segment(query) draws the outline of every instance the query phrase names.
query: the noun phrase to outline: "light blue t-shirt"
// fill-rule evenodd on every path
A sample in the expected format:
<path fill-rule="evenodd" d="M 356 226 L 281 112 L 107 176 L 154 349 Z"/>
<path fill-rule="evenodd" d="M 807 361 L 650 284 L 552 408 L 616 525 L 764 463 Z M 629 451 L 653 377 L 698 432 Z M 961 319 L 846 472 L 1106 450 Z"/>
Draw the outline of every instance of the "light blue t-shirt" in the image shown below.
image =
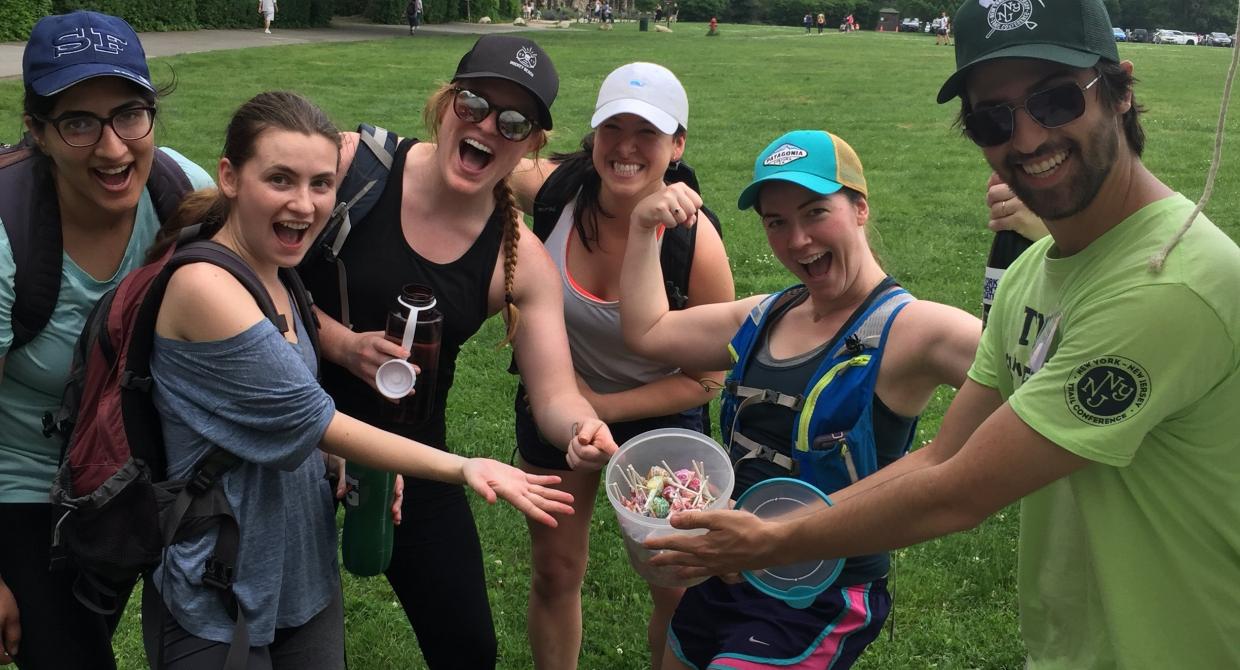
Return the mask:
<path fill-rule="evenodd" d="M 89 313 L 100 297 L 118 284 L 122 278 L 142 264 L 147 248 L 154 239 L 160 224 L 148 191 L 144 190 L 139 200 L 133 230 L 122 260 L 115 274 L 106 280 L 96 280 L 78 266 L 67 254 L 63 255 L 59 300 L 46 327 L 29 343 L 8 356 L 13 339 L 11 316 L 14 299 L 15 265 L 7 235 L 0 226 L 0 354 L 5 360 L 0 389 L 0 503 L 48 503 L 51 483 L 58 464 L 62 442 L 60 437 L 47 438 L 42 435 L 42 416 L 59 407 L 72 360 L 73 348 Z M 213 186 L 213 181 L 207 173 L 179 153 L 167 148 L 160 149 L 176 160 L 195 189 Z"/>
<path fill-rule="evenodd" d="M 297 318 L 298 345 L 290 345 L 267 319 L 229 339 L 207 342 L 185 342 L 156 337 L 152 356 L 153 398 L 162 420 L 170 478 L 184 478 L 207 452 L 217 445 L 243 459 L 220 480 L 241 532 L 233 590 L 246 617 L 251 646 L 271 644 L 276 629 L 299 626 L 324 609 L 339 588 L 332 493 L 318 445 L 335 412 L 334 402 L 320 387 L 314 375 L 316 364 L 310 341 Z M 216 589 L 202 585 L 203 569 L 215 546 L 216 528 L 169 547 L 165 561 L 154 573 L 153 582 L 178 623 L 196 637 L 231 643 L 233 624 Z"/>

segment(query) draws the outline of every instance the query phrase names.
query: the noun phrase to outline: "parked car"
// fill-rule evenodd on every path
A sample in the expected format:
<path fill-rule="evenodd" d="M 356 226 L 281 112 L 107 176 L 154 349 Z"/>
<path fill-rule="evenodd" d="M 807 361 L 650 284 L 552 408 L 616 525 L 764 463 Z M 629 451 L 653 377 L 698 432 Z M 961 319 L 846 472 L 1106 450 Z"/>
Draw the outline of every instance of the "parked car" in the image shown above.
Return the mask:
<path fill-rule="evenodd" d="M 899 32 L 921 32 L 922 28 L 922 21 L 918 18 L 904 18 L 899 25 Z"/>
<path fill-rule="evenodd" d="M 1195 34 L 1187 34 L 1179 30 L 1161 29 L 1156 31 L 1152 39 L 1153 44 L 1197 45 L 1197 38 Z"/>
<path fill-rule="evenodd" d="M 1147 30 L 1138 28 L 1139 29 L 1132 29 L 1130 32 L 1128 41 L 1136 43 L 1150 42 L 1150 35 Z"/>
<path fill-rule="evenodd" d="M 1234 42 L 1232 38 L 1224 33 L 1218 32 L 1213 32 L 1206 35 L 1203 44 L 1209 46 L 1230 47 L 1234 46 Z"/>
<path fill-rule="evenodd" d="M 1118 27 L 1113 27 L 1113 35 L 1116 42 L 1123 42 L 1127 41 L 1126 34 L 1124 30 Z"/>

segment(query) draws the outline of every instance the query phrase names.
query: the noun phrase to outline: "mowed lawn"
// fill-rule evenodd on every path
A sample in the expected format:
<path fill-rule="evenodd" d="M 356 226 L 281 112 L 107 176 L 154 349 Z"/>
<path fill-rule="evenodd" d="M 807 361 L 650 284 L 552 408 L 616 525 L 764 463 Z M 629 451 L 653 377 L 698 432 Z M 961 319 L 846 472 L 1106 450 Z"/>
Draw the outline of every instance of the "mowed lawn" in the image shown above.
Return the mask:
<path fill-rule="evenodd" d="M 862 33 L 805 36 L 800 29 L 723 25 L 721 37 L 706 39 L 704 25 L 679 24 L 673 34 L 639 33 L 635 24 L 619 24 L 611 34 L 583 28 L 535 33 L 562 75 L 552 150 L 569 150 L 587 129 L 599 83 L 613 67 L 636 59 L 664 63 L 680 76 L 691 98 L 687 160 L 698 169 L 706 200 L 721 216 L 739 295 L 777 290 L 791 279 L 770 253 L 754 214 L 737 212 L 734 199 L 747 182 L 755 153 L 786 129 L 827 128 L 852 144 L 866 164 L 874 238 L 885 267 L 916 295 L 978 312 L 981 275 L 991 235 L 985 229 L 984 186 L 989 172 L 976 148 L 951 126 L 959 106 L 934 104 L 937 89 L 954 67 L 953 51 L 922 35 Z M 425 136 L 420 114 L 427 95 L 450 76 L 473 37 L 422 36 L 373 42 L 255 49 L 158 59 L 152 67 L 156 81 L 177 80 L 177 91 L 162 103 L 157 142 L 177 148 L 213 173 L 228 116 L 238 104 L 259 91 L 279 88 L 301 91 L 324 107 L 343 129 L 367 121 L 410 135 Z M 1017 629 L 1015 570 L 1018 512 L 1013 506 L 971 531 L 897 552 L 893 589 L 896 599 L 894 632 L 884 632 L 858 665 L 863 668 L 1020 668 L 1024 660 Z M 1139 45 L 1120 45 L 1120 54 L 1134 61 L 1148 142 L 1145 164 L 1170 185 L 1196 200 L 1205 183 L 1229 49 Z M 646 668 L 645 623 L 649 600 L 644 585 L 629 568 L 613 515 L 603 495 L 594 520 L 590 564 L 583 595 L 585 627 L 581 668 Z M 505 371 L 509 353 L 494 350 L 503 333 L 495 319 L 464 350 L 448 412 L 452 447 L 463 454 L 509 459 L 513 450 L 511 406 L 515 380 Z M 475 497 L 503 668 L 532 668 L 525 632 L 529 545 L 524 520 L 507 506 L 488 507 Z M 344 577 L 350 668 L 423 668 L 416 641 L 385 580 Z M 1226 152 L 1213 199 L 1205 212 L 1234 237 L 1240 230 L 1240 170 Z M 20 124 L 20 82 L 0 80 L 0 140 L 15 140 Z M 132 607 L 116 640 L 124 668 L 144 667 L 136 607 Z M 944 388 L 919 425 L 918 444 L 931 439 L 953 392 Z M 1232 114 L 1228 149 L 1240 152 L 1240 120 Z M 453 602 L 425 603 L 426 607 L 449 611 Z"/>

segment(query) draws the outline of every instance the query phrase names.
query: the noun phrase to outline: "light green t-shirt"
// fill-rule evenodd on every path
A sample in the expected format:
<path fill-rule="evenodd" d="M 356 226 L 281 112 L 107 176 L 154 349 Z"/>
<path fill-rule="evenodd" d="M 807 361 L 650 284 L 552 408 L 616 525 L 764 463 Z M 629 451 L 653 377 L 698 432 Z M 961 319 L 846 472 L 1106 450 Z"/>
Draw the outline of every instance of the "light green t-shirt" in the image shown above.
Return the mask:
<path fill-rule="evenodd" d="M 133 230 L 122 261 L 114 276 L 104 281 L 96 280 L 78 266 L 67 254 L 63 255 L 59 300 L 46 327 L 29 343 L 8 356 L 13 339 L 11 312 L 15 297 L 14 286 L 15 266 L 7 235 L 0 225 L 0 354 L 5 360 L 0 389 L 0 503 L 47 503 L 63 440 L 59 437 L 47 438 L 42 435 L 42 416 L 59 407 L 72 359 L 72 351 L 90 310 L 102 295 L 116 286 L 125 275 L 142 264 L 143 258 L 159 227 L 159 220 L 149 194 L 145 189 L 139 201 Z M 195 189 L 214 185 L 211 177 L 201 168 L 173 150 L 161 148 L 181 166 Z"/>
<path fill-rule="evenodd" d="M 1032 669 L 1137 668 L 1240 668 L 1240 299 L 1240 248 L 1206 218 L 1200 216 L 1157 275 L 1148 270 L 1147 261 L 1182 223 L 1194 205 L 1178 194 L 1146 206 L 1080 252 L 1068 258 L 1054 257 L 1051 237 L 1035 244 L 1009 269 L 1001 284 L 969 378 L 997 390 L 1024 422 L 1055 444 L 1095 463 L 1022 499 L 1018 581 L 1022 633 Z M 1036 349 L 1040 327 L 1052 324 L 1060 317 L 1049 343 L 1049 356 L 1038 370 Z"/>

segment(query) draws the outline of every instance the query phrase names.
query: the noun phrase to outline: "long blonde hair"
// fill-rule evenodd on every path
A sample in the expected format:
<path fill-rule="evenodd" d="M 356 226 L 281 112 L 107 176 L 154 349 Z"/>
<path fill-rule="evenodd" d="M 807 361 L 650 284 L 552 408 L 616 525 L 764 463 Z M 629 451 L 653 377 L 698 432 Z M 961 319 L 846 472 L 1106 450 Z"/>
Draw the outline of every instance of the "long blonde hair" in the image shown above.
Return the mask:
<path fill-rule="evenodd" d="M 519 310 L 514 302 L 513 293 L 518 252 L 517 246 L 524 224 L 513 193 L 506 177 L 496 183 L 492 193 L 497 207 L 506 209 L 508 215 L 504 231 L 503 247 L 504 259 L 504 313 L 506 324 L 505 338 L 497 346 L 502 347 L 513 341 L 519 320 Z M 450 82 L 440 87 L 429 99 L 424 109 L 423 120 L 431 140 L 437 143 L 439 125 L 452 104 L 456 93 L 456 86 Z M 548 143 L 549 133 L 541 128 L 535 128 L 530 137 L 534 139 L 536 145 L 531 153 L 535 156 Z"/>

